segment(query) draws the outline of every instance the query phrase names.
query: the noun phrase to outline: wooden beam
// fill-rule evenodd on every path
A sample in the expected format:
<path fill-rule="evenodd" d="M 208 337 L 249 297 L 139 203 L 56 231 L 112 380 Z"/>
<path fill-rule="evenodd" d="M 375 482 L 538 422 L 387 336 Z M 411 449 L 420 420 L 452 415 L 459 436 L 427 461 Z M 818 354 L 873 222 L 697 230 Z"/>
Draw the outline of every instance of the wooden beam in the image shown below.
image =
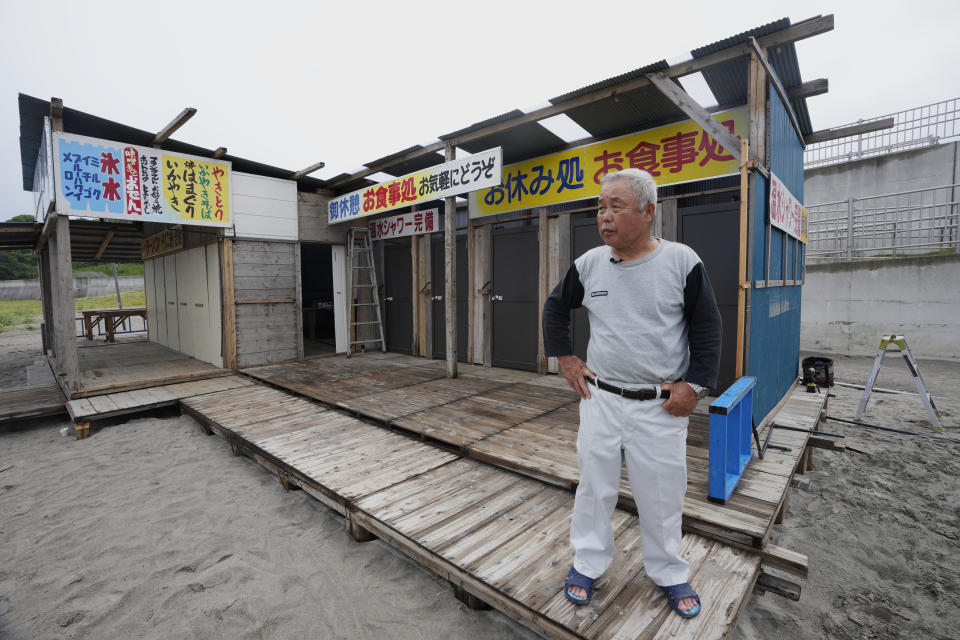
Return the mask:
<path fill-rule="evenodd" d="M 669 100 L 692 119 L 726 150 L 738 160 L 743 160 L 740 156 L 740 145 L 737 137 L 718 122 L 700 105 L 675 82 L 667 78 L 664 74 L 658 72 L 645 75 L 655 87 Z"/>
<path fill-rule="evenodd" d="M 227 151 L 227 147 L 220 146 L 213 152 L 212 157 L 213 159 L 217 159 L 221 158 L 226 155 Z"/>
<path fill-rule="evenodd" d="M 798 138 L 804 147 L 804 137 L 791 103 L 779 78 L 766 58 L 758 42 L 755 38 L 751 37 L 749 42 L 754 52 L 767 73 L 767 75 L 781 99 L 789 116 L 794 129 Z"/>
<path fill-rule="evenodd" d="M 538 373 L 547 374 L 547 361 L 543 339 L 543 307 L 549 292 L 548 288 L 549 280 L 549 238 L 548 207 L 539 207 L 537 210 L 538 220 L 538 291 L 537 320 L 538 330 L 537 361 Z"/>
<path fill-rule="evenodd" d="M 233 259 L 233 240 L 228 238 L 222 238 L 220 246 L 221 293 L 222 301 L 223 353 L 224 360 L 223 365 L 226 369 L 237 369 L 237 350 L 236 317 Z"/>
<path fill-rule="evenodd" d="M 50 260 L 54 267 L 52 274 L 56 281 L 52 302 L 54 311 L 54 331 L 60 334 L 60 351 L 55 354 L 60 373 L 64 375 L 66 386 L 72 394 L 79 389 L 79 365 L 76 333 L 69 219 L 59 215 L 53 217 L 54 230 L 50 240 L 55 240 L 51 247 Z"/>
<path fill-rule="evenodd" d="M 739 248 L 737 302 L 737 322 L 735 368 L 735 374 L 738 378 L 744 375 L 744 367 L 747 335 L 746 334 L 746 294 L 749 284 L 747 277 L 747 255 L 749 248 L 747 244 L 747 236 L 748 214 L 747 210 L 748 198 L 748 173 L 746 167 L 746 160 L 749 156 L 749 148 L 747 139 L 741 139 L 740 157 L 744 159 L 741 163 L 740 180 Z"/>
<path fill-rule="evenodd" d="M 448 378 L 456 378 L 458 374 L 457 367 L 457 357 L 458 345 L 457 334 L 456 263 L 456 198 L 451 196 L 445 199 L 444 260 L 445 275 L 444 302 L 446 329 L 446 355 L 447 365 L 446 369 Z M 456 151 L 454 145 L 447 143 L 445 150 L 445 160 L 449 162 L 456 159 Z"/>
<path fill-rule="evenodd" d="M 115 232 L 111 230 L 106 232 L 104 238 L 94 256 L 94 261 L 99 261 L 105 250 L 114 236 Z"/>
<path fill-rule="evenodd" d="M 388 161 L 368 165 L 364 170 L 330 181 L 329 187 L 333 189 L 397 165 L 429 154 L 442 152 L 448 143 L 454 147 L 526 124 L 544 119 L 590 104 L 651 85 L 648 78 L 641 76 L 612 87 L 606 87 L 564 102 L 532 111 L 522 116 L 430 144 L 420 149 L 403 154 Z M 833 14 L 810 19 L 758 39 L 759 46 L 765 48 L 777 47 L 827 32 L 834 28 Z M 752 49 L 750 43 L 742 43 L 702 57 L 685 61 L 672 66 L 662 72 L 667 78 L 677 78 L 692 74 L 713 66 L 747 55 Z"/>
<path fill-rule="evenodd" d="M 290 175 L 288 179 L 293 180 L 298 180 L 303 177 L 309 174 L 319 170 L 325 167 L 325 162 L 318 162 L 299 171 L 295 172 Z"/>
<path fill-rule="evenodd" d="M 177 116 L 161 130 L 157 133 L 151 143 L 153 147 L 161 144 L 165 141 L 177 130 L 181 127 L 191 118 L 196 114 L 197 108 L 187 107 Z"/>
<path fill-rule="evenodd" d="M 808 145 L 857 135 L 885 129 L 892 128 L 895 124 L 895 119 L 891 117 L 886 119 L 869 122 L 833 129 L 828 129 L 815 132 L 805 137 L 804 142 Z"/>
<path fill-rule="evenodd" d="M 829 89 L 829 84 L 827 78 L 820 78 L 787 89 L 788 96 L 793 100 L 811 97 L 827 93 Z"/>
<path fill-rule="evenodd" d="M 62 120 L 64 107 L 63 106 L 63 102 L 61 98 L 52 97 L 50 101 L 50 114 L 51 120 L 57 119 L 58 120 Z M 62 127 L 61 129 L 54 129 L 55 131 L 58 130 L 62 131 Z"/>

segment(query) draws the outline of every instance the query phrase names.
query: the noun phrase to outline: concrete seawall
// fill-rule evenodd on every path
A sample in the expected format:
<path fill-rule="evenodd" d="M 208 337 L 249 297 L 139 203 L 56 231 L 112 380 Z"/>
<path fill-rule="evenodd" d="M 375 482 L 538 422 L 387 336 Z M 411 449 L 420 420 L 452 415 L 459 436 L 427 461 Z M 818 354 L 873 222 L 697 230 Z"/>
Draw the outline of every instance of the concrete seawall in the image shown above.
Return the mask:
<path fill-rule="evenodd" d="M 960 255 L 946 255 L 812 265 L 807 266 L 802 301 L 801 328 L 801 350 L 852 355 L 875 355 L 882 334 L 899 333 L 905 335 L 909 346 L 915 357 L 960 360 Z"/>
<path fill-rule="evenodd" d="M 115 294 L 116 289 L 113 277 L 74 277 L 74 297 L 88 297 Z M 10 280 L 8 281 L 0 281 L 0 300 L 23 300 L 40 298 L 40 289 L 39 280 Z M 144 289 L 144 276 L 123 276 L 118 278 L 121 292 L 126 292 Z"/>

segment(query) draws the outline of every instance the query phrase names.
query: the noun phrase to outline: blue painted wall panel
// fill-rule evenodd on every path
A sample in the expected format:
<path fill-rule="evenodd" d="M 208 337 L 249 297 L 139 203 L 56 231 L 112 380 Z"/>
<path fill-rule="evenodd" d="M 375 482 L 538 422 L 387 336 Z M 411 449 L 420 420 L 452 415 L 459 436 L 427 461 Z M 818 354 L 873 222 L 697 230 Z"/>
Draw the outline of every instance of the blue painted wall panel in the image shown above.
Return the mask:
<path fill-rule="evenodd" d="M 753 289 L 751 295 L 750 330 L 747 375 L 758 377 L 754 400 L 754 418 L 758 421 L 771 411 L 797 377 L 799 359 L 801 286 L 782 286 Z M 803 197 L 803 151 L 786 109 L 771 84 L 769 88 L 769 110 L 770 162 L 771 170 L 802 203 Z M 765 280 L 768 219 L 768 182 L 757 174 L 754 179 L 752 280 Z M 789 238 L 784 252 L 783 232 L 775 228 L 770 230 L 770 280 L 796 279 L 794 266 L 795 242 Z"/>

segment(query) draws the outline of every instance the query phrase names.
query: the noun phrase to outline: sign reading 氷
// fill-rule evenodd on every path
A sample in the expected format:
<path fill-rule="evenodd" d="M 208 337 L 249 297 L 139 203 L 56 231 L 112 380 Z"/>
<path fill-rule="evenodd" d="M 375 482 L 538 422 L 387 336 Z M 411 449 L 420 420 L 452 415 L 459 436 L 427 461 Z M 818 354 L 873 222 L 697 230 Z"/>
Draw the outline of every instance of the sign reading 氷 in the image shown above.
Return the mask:
<path fill-rule="evenodd" d="M 330 201 L 328 211 L 329 223 L 338 223 L 357 218 L 381 213 L 418 203 L 459 195 L 499 184 L 501 180 L 502 164 L 502 149 L 498 147 L 463 158 L 451 161 L 340 196 Z"/>
<path fill-rule="evenodd" d="M 60 132 L 54 132 L 53 139 L 55 165 L 57 210 L 64 215 L 132 220 L 150 222 L 226 227 L 232 224 L 230 213 L 230 179 L 231 163 Z"/>
<path fill-rule="evenodd" d="M 424 210 L 411 212 L 369 221 L 370 240 L 380 240 L 388 238 L 395 238 L 430 233 L 438 230 L 439 211 L 438 207 Z"/>
<path fill-rule="evenodd" d="M 659 185 L 675 184 L 734 174 L 740 170 L 737 160 L 695 122 L 690 120 L 602 141 L 510 165 L 504 168 L 504 178 L 500 184 L 471 196 L 471 214 L 473 218 L 595 197 L 600 193 L 600 182 L 605 174 L 629 168 L 636 168 L 649 172 Z M 737 136 L 745 135 L 747 127 L 747 113 L 744 107 L 712 115 L 716 120 Z"/>
<path fill-rule="evenodd" d="M 770 178 L 770 190 L 769 207 L 771 224 L 804 243 L 808 241 L 808 228 L 809 212 L 793 195 L 783 182 L 771 171 Z"/>

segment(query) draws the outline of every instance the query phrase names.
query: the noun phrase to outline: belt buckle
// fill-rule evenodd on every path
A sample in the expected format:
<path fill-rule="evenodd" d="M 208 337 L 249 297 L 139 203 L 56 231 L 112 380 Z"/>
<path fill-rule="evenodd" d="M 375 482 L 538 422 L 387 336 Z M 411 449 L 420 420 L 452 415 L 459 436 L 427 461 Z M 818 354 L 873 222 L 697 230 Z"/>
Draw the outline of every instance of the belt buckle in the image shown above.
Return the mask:
<path fill-rule="evenodd" d="M 625 389 L 622 387 L 619 388 L 621 398 L 622 397 L 624 397 L 625 393 Z"/>

